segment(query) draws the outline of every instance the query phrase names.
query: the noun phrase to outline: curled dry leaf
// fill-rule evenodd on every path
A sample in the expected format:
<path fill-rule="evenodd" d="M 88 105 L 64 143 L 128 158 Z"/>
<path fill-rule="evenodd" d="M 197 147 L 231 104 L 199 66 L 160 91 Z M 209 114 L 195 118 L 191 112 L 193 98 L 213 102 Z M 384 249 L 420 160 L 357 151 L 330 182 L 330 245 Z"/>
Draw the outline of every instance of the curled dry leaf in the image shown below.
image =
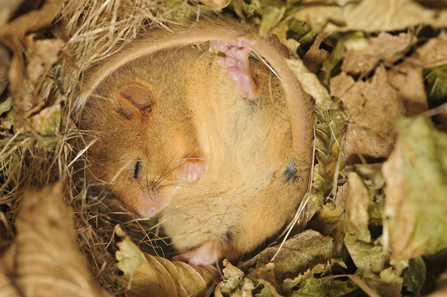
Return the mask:
<path fill-rule="evenodd" d="M 14 270 L 14 263 L 16 252 L 16 245 L 12 244 L 0 257 L 0 297 L 17 297 L 21 296 L 18 288 L 13 284 L 11 280 L 13 279 L 15 271 Z"/>
<path fill-rule="evenodd" d="M 9 248 L 15 251 L 6 253 L 1 257 L 9 257 L 5 260 L 1 259 L 0 264 L 9 263 L 13 266 L 1 269 L 7 277 L 10 285 L 6 284 L 6 289 L 13 291 L 12 286 L 19 291 L 21 296 L 111 296 L 98 285 L 87 268 L 87 261 L 80 252 L 76 240 L 75 231 L 73 227 L 73 213 L 64 203 L 61 184 L 57 184 L 40 189 L 32 188 L 26 190 L 23 199 L 16 221 L 17 235 L 14 246 Z M 5 283 L 5 279 L 0 278 L 0 282 Z M 2 288 L 0 296 L 4 293 Z"/>
<path fill-rule="evenodd" d="M 6 47 L 1 44 L 0 45 L 0 95 L 3 93 L 7 86 L 8 82 L 8 72 L 10 64 L 10 58 L 11 60 L 10 54 Z M 0 110 L 0 114 L 2 113 Z"/>
<path fill-rule="evenodd" d="M 183 296 L 204 296 L 207 291 L 207 286 L 220 277 L 215 267 L 211 265 L 200 267 L 177 261 L 172 262 L 164 258 L 152 256 L 141 251 L 130 239 L 118 225 L 115 228 L 116 234 L 124 239 L 117 244 L 120 250 L 116 252 L 116 257 L 118 261 L 117 267 L 124 273 L 119 279 L 122 284 L 128 288 L 127 296 L 149 296 L 160 297 L 164 296 L 168 297 Z"/>
<path fill-rule="evenodd" d="M 345 53 L 341 69 L 348 74 L 364 74 L 373 71 L 381 61 L 388 65 L 392 65 L 399 60 L 403 58 L 410 49 L 413 42 L 413 35 L 409 33 L 401 33 L 395 36 L 385 32 L 380 32 L 377 37 L 368 38 L 368 51 L 362 50 L 359 51 L 354 49 L 350 49 Z"/>
<path fill-rule="evenodd" d="M 274 264 L 274 275 L 276 284 L 281 284 L 284 279 L 289 278 L 295 278 L 298 274 L 306 272 L 309 268 L 321 263 L 325 263 L 335 257 L 333 238 L 324 236 L 317 232 L 312 230 L 307 230 L 286 241 L 280 250 L 278 245 L 267 248 L 258 255 L 256 267 L 248 276 L 252 279 L 258 279 L 258 271 L 265 268 L 271 262 Z M 271 260 L 278 251 L 279 252 L 273 262 Z"/>
<path fill-rule="evenodd" d="M 280 7 L 275 5 L 267 5 L 267 6 L 263 8 L 263 14 L 259 30 L 259 34 L 264 37 L 267 37 L 270 30 L 276 26 L 283 17 L 286 10 L 285 6 Z"/>
<path fill-rule="evenodd" d="M 424 68 L 437 66 L 440 65 L 447 64 L 447 34 L 442 34 L 437 37 L 430 39 L 427 43 L 416 49 L 416 50 L 412 57 L 423 63 Z"/>
<path fill-rule="evenodd" d="M 375 194 L 377 186 L 374 180 L 375 172 L 380 171 L 380 167 L 371 169 L 369 165 L 357 168 L 347 174 L 348 180 L 348 196 L 346 202 L 346 212 L 344 224 L 345 238 L 344 243 L 351 257 L 357 268 L 357 273 L 361 280 L 353 279 L 363 290 L 363 283 L 369 283 L 366 288 L 375 287 L 380 284 L 385 283 L 380 279 L 379 275 L 387 264 L 388 258 L 382 247 L 378 242 L 373 240 L 370 230 L 372 223 L 371 215 L 378 207 L 381 211 L 381 204 L 379 199 L 376 200 Z M 347 168 L 347 171 L 353 169 Z M 383 180 L 380 184 L 383 186 Z"/>
<path fill-rule="evenodd" d="M 357 269 L 355 276 L 348 275 L 355 283 L 371 296 L 399 296 L 402 288 L 402 280 L 401 275 L 404 267 L 399 262 L 398 265 L 388 267 L 389 257 L 381 245 L 379 240 L 373 240 L 372 232 L 377 230 L 376 221 L 377 213 L 381 214 L 383 207 L 383 197 L 377 197 L 377 189 L 384 187 L 384 182 L 380 175 L 380 166 L 376 165 L 360 165 L 353 168 L 347 168 L 348 186 L 348 195 L 346 203 L 346 212 L 344 224 L 344 228 L 345 238 L 344 243 Z"/>
<path fill-rule="evenodd" d="M 0 37 L 5 45 L 11 50 L 13 54 L 10 68 L 8 73 L 10 82 L 9 89 L 13 102 L 15 118 L 15 124 L 20 128 L 24 126 L 25 112 L 35 106 L 43 106 L 45 102 L 41 102 L 45 99 L 33 96 L 34 88 L 26 83 L 26 79 L 27 75 L 23 55 L 23 49 L 25 41 L 25 35 L 31 32 L 35 32 L 40 29 L 47 28 L 56 17 L 62 11 L 62 6 L 65 0 L 50 0 L 44 2 L 40 9 L 31 10 L 25 14 L 18 16 L 5 25 L 0 27 Z"/>
<path fill-rule="evenodd" d="M 447 169 L 447 135 L 435 130 L 432 124 L 421 118 L 416 119 L 402 119 L 398 122 L 399 126 L 399 134 L 394 151 L 383 167 L 383 173 L 387 183 L 384 214 L 387 219 L 384 223 L 385 243 L 391 250 L 391 263 L 423 255 L 432 254 L 443 247 L 447 247 L 447 223 L 446 219 L 447 213 L 447 186 L 445 182 L 445 173 Z"/>
<path fill-rule="evenodd" d="M 293 38 L 287 39 L 287 33 L 289 30 L 289 26 L 285 23 L 281 23 L 273 29 L 272 30 L 272 34 L 276 35 L 281 42 L 283 44 L 288 48 L 290 56 L 294 58 L 298 58 L 297 52 L 298 48 L 300 45 L 300 43 L 294 39 Z"/>
<path fill-rule="evenodd" d="M 407 62 L 403 62 L 388 72 L 382 64 L 377 68 L 373 77 L 366 82 L 360 81 L 354 82 L 352 77 L 343 72 L 331 79 L 331 94 L 341 99 L 350 117 L 346 135 L 346 144 L 343 151 L 345 157 L 344 162 L 348 164 L 360 163 L 360 155 L 370 162 L 376 161 L 388 157 L 393 148 L 396 135 L 395 122 L 397 118 L 407 115 L 413 115 L 424 111 L 428 108 L 424 86 L 421 67 Z"/>
<path fill-rule="evenodd" d="M 325 276 L 332 275 L 332 267 L 336 264 L 341 267 L 346 268 L 345 264 L 342 260 L 338 259 L 332 259 L 326 263 L 318 264 L 310 268 L 305 272 L 292 279 L 286 279 L 281 285 L 281 289 L 283 293 L 289 294 L 293 291 L 294 287 L 299 285 L 301 289 L 300 292 L 303 293 L 308 293 L 312 296 L 315 296 L 316 290 L 322 287 L 325 287 L 330 290 L 336 289 L 334 287 L 338 285 L 337 282 L 326 283 L 322 279 L 319 283 L 314 277 L 314 274 L 324 277 Z M 344 294 L 355 289 L 351 287 L 347 290 L 344 290 Z M 344 283 L 343 287 L 348 288 L 346 282 L 339 282 Z"/>
<path fill-rule="evenodd" d="M 368 32 L 385 31 L 394 31 L 401 30 L 419 24 L 426 24 L 438 28 L 447 26 L 447 8 L 445 4 L 437 6 L 436 1 L 400 0 L 389 1 L 375 0 L 361 0 L 357 1 L 333 0 L 307 0 L 302 3 L 303 8 L 294 14 L 295 18 L 308 22 L 313 29 L 317 31 L 333 32 L 334 31 L 364 31 Z"/>
<path fill-rule="evenodd" d="M 255 287 L 252 280 L 244 277 L 244 273 L 238 268 L 232 265 L 228 260 L 224 260 L 223 263 L 224 267 L 223 272 L 225 279 L 216 286 L 214 293 L 216 297 L 223 297 L 224 295 L 239 294 L 243 296 L 250 296 L 251 292 L 255 289 Z"/>
<path fill-rule="evenodd" d="M 325 109 L 329 109 L 333 103 L 329 94 L 327 90 L 321 83 L 316 75 L 308 70 L 304 65 L 303 61 L 296 59 L 286 59 L 286 62 L 296 77 L 301 84 L 305 92 L 311 95 L 316 101 L 317 105 Z"/>
<path fill-rule="evenodd" d="M 26 37 L 25 44 L 28 52 L 27 59 L 27 72 L 30 84 L 36 85 L 39 78 L 49 70 L 51 66 L 59 60 L 58 56 L 61 49 L 64 44 L 64 41 L 60 39 L 52 39 L 34 40 L 35 34 L 31 34 Z"/>
<path fill-rule="evenodd" d="M 356 241 L 360 240 L 366 243 L 371 243 L 371 235 L 368 228 L 369 215 L 368 214 L 368 208 L 370 197 L 368 189 L 359 175 L 355 172 L 350 172 L 348 175 L 348 195 L 346 203 L 345 232 L 349 234 L 349 236 L 354 236 Z M 355 256 L 353 256 L 351 251 L 351 255 L 355 261 Z"/>
<path fill-rule="evenodd" d="M 329 56 L 329 52 L 323 49 L 320 49 L 320 46 L 324 38 L 325 34 L 321 33 L 318 33 L 312 45 L 303 58 L 303 62 L 305 66 L 309 69 L 310 72 L 314 73 L 318 73 L 321 69 L 324 62 Z"/>
<path fill-rule="evenodd" d="M 47 136 L 54 136 L 58 134 L 61 118 L 61 114 L 60 105 L 53 105 L 53 106 L 46 108 L 41 111 L 36 115 L 30 118 L 30 122 L 33 128 L 42 135 Z"/>

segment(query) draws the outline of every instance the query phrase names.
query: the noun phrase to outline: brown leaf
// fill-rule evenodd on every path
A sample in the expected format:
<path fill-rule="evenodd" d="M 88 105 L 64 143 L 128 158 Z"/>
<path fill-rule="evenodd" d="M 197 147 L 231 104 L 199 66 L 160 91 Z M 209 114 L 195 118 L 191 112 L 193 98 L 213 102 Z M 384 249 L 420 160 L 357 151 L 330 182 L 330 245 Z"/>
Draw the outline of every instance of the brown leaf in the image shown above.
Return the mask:
<path fill-rule="evenodd" d="M 423 80 L 423 68 L 409 61 L 404 61 L 388 71 L 388 81 L 392 88 L 396 90 L 396 99 L 404 103 L 405 109 L 405 116 L 409 117 L 414 116 L 427 110 L 428 108 L 428 103 Z"/>
<path fill-rule="evenodd" d="M 116 253 L 116 257 L 118 261 L 117 267 L 124 273 L 119 279 L 122 284 L 128 288 L 127 296 L 154 296 L 158 297 L 193 296 L 204 296 L 207 291 L 207 286 L 219 277 L 217 270 L 212 266 L 196 266 L 177 261 L 172 262 L 166 259 L 160 257 L 156 257 L 142 252 L 130 239 L 118 225 L 115 228 L 116 234 L 124 239 L 118 245 L 119 249 Z"/>
<path fill-rule="evenodd" d="M 305 92 L 313 97 L 320 107 L 328 109 L 333 103 L 327 90 L 321 83 L 315 74 L 309 71 L 304 65 L 303 61 L 299 59 L 285 59 L 287 64 L 294 74 L 300 83 L 302 87 Z"/>
<path fill-rule="evenodd" d="M 75 231 L 73 227 L 73 213 L 65 204 L 63 200 L 62 188 L 60 183 L 40 189 L 32 188 L 26 190 L 20 210 L 16 220 L 17 233 L 15 244 L 16 252 L 4 254 L 14 263 L 13 269 L 5 273 L 11 277 L 10 282 L 20 292 L 22 296 L 110 296 L 105 290 L 98 286 L 88 269 L 86 260 L 80 252 L 76 240 Z"/>
<path fill-rule="evenodd" d="M 356 239 L 369 243 L 371 242 L 371 237 L 368 228 L 369 215 L 368 214 L 368 206 L 370 198 L 368 189 L 359 175 L 355 172 L 350 172 L 348 175 L 348 197 L 346 203 L 345 232 L 353 233 L 354 229 L 356 234 Z"/>
<path fill-rule="evenodd" d="M 252 280 L 244 277 L 244 273 L 238 268 L 232 265 L 226 258 L 223 262 L 224 267 L 223 272 L 224 276 L 224 280 L 219 283 L 216 287 L 214 293 L 216 297 L 218 297 L 230 295 L 235 292 L 241 292 L 244 297 L 243 293 L 244 294 L 249 294 L 255 287 Z"/>
<path fill-rule="evenodd" d="M 30 32 L 34 32 L 42 28 L 48 27 L 59 13 L 65 0 L 47 0 L 39 9 L 30 11 L 13 19 L 12 21 L 4 26 L 0 26 L 0 37 L 6 46 L 12 51 L 13 55 L 9 71 L 9 79 L 10 83 L 9 88 L 13 102 L 13 106 L 15 117 L 15 123 L 18 129 L 24 126 L 25 112 L 36 105 L 43 106 L 43 102 L 37 102 L 37 98 L 33 95 L 33 88 L 25 83 L 25 78 L 27 77 L 22 50 L 24 46 L 25 35 Z"/>
<path fill-rule="evenodd" d="M 344 1 L 346 0 L 307 0 L 299 11 L 293 15 L 295 18 L 309 22 L 309 24 L 314 30 L 319 31 L 324 30 L 325 32 L 340 31 L 364 31 L 368 32 L 383 31 L 392 31 L 401 30 L 419 24 L 427 24 L 438 28 L 447 26 L 447 10 L 445 6 L 437 7 L 428 1 L 408 0 L 396 0 L 392 1 L 372 0 Z"/>
<path fill-rule="evenodd" d="M 303 62 L 305 66 L 309 69 L 310 72 L 315 73 L 319 72 L 321 70 L 323 63 L 329 56 L 329 52 L 323 49 L 320 49 L 321 42 L 323 41 L 325 34 L 322 33 L 318 33 L 316 37 L 313 44 L 312 45 L 303 58 Z"/>
<path fill-rule="evenodd" d="M 8 83 L 8 72 L 10 64 L 11 57 L 9 52 L 1 43 L 0 46 L 0 96 L 6 88 L 6 87 Z"/>
<path fill-rule="evenodd" d="M 11 280 L 14 276 L 14 260 L 16 252 L 16 248 L 17 248 L 15 244 L 13 244 L 1 255 L 0 260 L 0 297 L 17 297 L 21 296 L 19 290 L 13 284 Z"/>
<path fill-rule="evenodd" d="M 375 75 L 368 82 L 358 81 L 345 93 L 340 97 L 350 118 L 346 135 L 346 144 L 343 149 L 343 152 L 345 157 L 344 162 L 348 164 L 358 163 L 358 154 L 363 155 L 367 160 L 387 157 L 392 151 L 395 136 L 394 123 L 395 119 L 405 114 L 405 108 L 402 102 L 396 100 L 396 91 L 390 87 L 387 81 L 387 74 L 384 67 L 380 66 L 376 71 Z M 332 78 L 331 85 L 336 83 L 337 79 Z M 342 85 L 348 85 L 352 82 L 348 77 L 349 82 Z"/>
<path fill-rule="evenodd" d="M 412 58 L 416 59 L 423 63 L 423 66 L 426 68 L 434 67 L 435 66 L 442 65 L 447 63 L 447 34 L 442 34 L 436 38 L 432 38 L 426 43 L 420 47 L 416 49 L 415 53 L 412 56 Z"/>
<path fill-rule="evenodd" d="M 422 75 L 422 68 L 408 62 L 403 62 L 387 72 L 383 64 L 377 68 L 373 77 L 366 82 L 358 81 L 354 83 L 352 78 L 343 72 L 339 75 L 331 79 L 331 94 L 335 96 L 340 97 L 350 117 L 346 135 L 346 144 L 343 151 L 345 157 L 344 162 L 348 164 L 359 163 L 359 153 L 369 162 L 377 161 L 388 156 L 392 151 L 396 135 L 395 122 L 397 118 L 407 115 L 413 115 L 428 109 Z"/>
<path fill-rule="evenodd" d="M 285 242 L 281 249 L 273 261 L 274 267 L 274 273 L 276 284 L 281 284 L 284 279 L 289 278 L 294 278 L 299 274 L 320 263 L 325 263 L 335 257 L 333 238 L 324 236 L 317 232 L 312 230 L 306 230 Z M 256 268 L 248 276 L 253 279 L 258 279 L 257 274 L 259 270 L 265 270 L 265 268 L 279 249 L 279 245 L 268 247 L 257 256 Z"/>
<path fill-rule="evenodd" d="M 406 53 L 410 50 L 412 43 L 412 34 L 406 33 L 401 33 L 396 36 L 381 31 L 377 37 L 368 38 L 369 51 L 358 51 L 351 49 L 346 52 L 343 61 L 341 70 L 349 74 L 356 74 L 369 73 L 375 69 L 379 62 L 383 61 L 387 65 L 391 65 L 403 58 Z"/>
<path fill-rule="evenodd" d="M 335 200 L 335 204 L 337 209 L 345 209 L 346 199 L 347 201 L 348 189 L 348 184 L 346 183 L 341 186 L 338 187 L 337 195 Z"/>
<path fill-rule="evenodd" d="M 27 59 L 27 72 L 30 84 L 35 85 L 37 82 L 40 76 L 48 71 L 52 65 L 58 61 L 58 55 L 64 43 L 64 41 L 60 39 L 52 39 L 34 40 L 35 34 L 31 34 L 26 37 L 26 47 L 28 52 Z"/>
<path fill-rule="evenodd" d="M 276 35 L 281 42 L 282 43 L 288 48 L 289 54 L 290 56 L 294 58 L 298 58 L 297 52 L 298 48 L 300 45 L 300 43 L 294 39 L 293 38 L 287 39 L 287 33 L 289 29 L 289 26 L 285 23 L 281 23 L 276 26 L 276 27 L 272 29 L 271 33 Z"/>

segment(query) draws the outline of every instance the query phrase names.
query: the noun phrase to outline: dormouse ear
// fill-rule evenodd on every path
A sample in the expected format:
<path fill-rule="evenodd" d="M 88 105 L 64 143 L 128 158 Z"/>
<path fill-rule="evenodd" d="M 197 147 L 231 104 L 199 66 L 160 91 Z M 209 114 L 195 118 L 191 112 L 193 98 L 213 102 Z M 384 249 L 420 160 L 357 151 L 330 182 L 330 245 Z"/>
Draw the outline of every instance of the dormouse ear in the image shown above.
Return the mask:
<path fill-rule="evenodd" d="M 143 111 L 147 110 L 150 112 L 154 103 L 154 98 L 151 91 L 146 87 L 136 83 L 128 83 L 120 87 L 118 91 L 118 99 L 124 111 L 125 117 L 130 117 L 135 114 L 138 114 Z"/>

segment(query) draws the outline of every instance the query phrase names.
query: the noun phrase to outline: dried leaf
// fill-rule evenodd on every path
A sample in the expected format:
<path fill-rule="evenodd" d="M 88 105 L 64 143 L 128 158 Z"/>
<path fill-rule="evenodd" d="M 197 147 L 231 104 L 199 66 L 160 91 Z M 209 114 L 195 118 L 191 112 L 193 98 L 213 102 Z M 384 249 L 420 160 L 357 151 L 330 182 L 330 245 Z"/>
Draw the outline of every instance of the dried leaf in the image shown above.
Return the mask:
<path fill-rule="evenodd" d="M 233 296 L 251 296 L 252 292 L 255 288 L 252 280 L 244 277 L 244 273 L 238 268 L 232 265 L 228 260 L 224 260 L 223 263 L 224 267 L 223 272 L 225 278 L 216 287 L 214 293 L 216 297 L 225 296 L 222 294 Z"/>
<path fill-rule="evenodd" d="M 357 275 L 348 275 L 349 278 L 353 281 L 366 293 L 371 297 L 380 297 L 380 295 L 373 289 L 369 286 L 365 280 Z"/>
<path fill-rule="evenodd" d="M 310 268 L 305 272 L 299 275 L 293 279 L 285 279 L 281 286 L 282 292 L 288 294 L 292 292 L 294 287 L 298 286 L 301 283 L 307 280 L 314 278 L 315 274 L 319 276 L 325 276 L 332 275 L 332 267 L 336 264 L 344 268 L 346 268 L 345 264 L 342 260 L 333 258 L 326 263 L 322 264 L 318 264 Z M 312 287 L 312 284 L 303 284 L 303 287 L 308 285 L 307 290 Z M 310 282 L 314 283 L 314 279 Z"/>
<path fill-rule="evenodd" d="M 399 270 L 396 277 L 392 266 L 388 273 L 393 275 L 393 284 L 390 284 L 379 277 L 387 265 L 389 257 L 378 241 L 374 241 L 370 232 L 382 227 L 375 222 L 376 212 L 381 213 L 383 202 L 383 198 L 377 197 L 377 189 L 383 187 L 384 182 L 380 175 L 380 166 L 363 165 L 357 166 L 357 164 L 354 172 L 351 168 L 346 168 L 348 179 L 348 197 L 346 203 L 345 228 L 345 245 L 351 257 L 357 268 L 356 274 L 360 276 L 374 288 L 377 286 L 381 287 L 385 286 L 389 290 L 395 290 L 396 287 L 401 287 L 401 281 L 394 284 L 395 279 L 400 280 L 399 276 L 403 269 Z"/>
<path fill-rule="evenodd" d="M 361 32 L 351 32 L 353 33 L 348 33 L 338 40 L 334 48 L 328 58 L 324 62 L 322 67 L 322 71 L 324 75 L 322 83 L 328 86 L 330 78 L 339 73 L 339 69 L 337 67 L 344 56 L 345 52 L 345 49 L 355 49 L 358 51 L 369 51 L 368 45 L 363 33 Z M 332 73 L 337 70 L 337 73 Z M 332 82 L 330 86 L 332 89 Z"/>
<path fill-rule="evenodd" d="M 384 198 L 383 190 L 385 186 L 385 181 L 382 175 L 381 168 L 382 170 L 382 164 L 355 164 L 357 165 L 345 167 L 345 170 L 341 174 L 347 177 L 350 172 L 354 171 L 361 178 L 362 182 L 367 188 L 369 195 L 368 214 L 369 218 L 368 223 L 368 229 L 380 229 L 381 232 L 382 226 L 383 216 L 382 216 L 385 197 Z M 351 191 L 356 191 L 356 189 L 352 189 Z"/>
<path fill-rule="evenodd" d="M 39 78 L 49 70 L 53 64 L 59 60 L 58 56 L 61 49 L 64 44 L 64 41 L 60 39 L 52 39 L 34 40 L 35 34 L 31 34 L 26 37 L 25 42 L 28 54 L 27 57 L 28 62 L 27 65 L 27 73 L 29 80 L 29 84 L 36 85 Z"/>
<path fill-rule="evenodd" d="M 272 34 L 275 34 L 281 42 L 282 43 L 288 48 L 290 56 L 294 58 L 298 58 L 297 51 L 298 47 L 300 46 L 299 42 L 294 39 L 290 38 L 289 40 L 287 37 L 287 33 L 289 29 L 288 25 L 286 23 L 282 23 L 272 29 Z"/>
<path fill-rule="evenodd" d="M 12 108 L 12 102 L 10 97 L 8 97 L 4 102 L 0 103 L 0 115 L 8 111 Z"/>
<path fill-rule="evenodd" d="M 54 105 L 44 109 L 38 114 L 30 118 L 30 122 L 32 127 L 38 132 L 42 135 L 47 136 L 53 136 L 58 135 L 59 127 L 60 127 L 61 115 L 60 105 Z"/>
<path fill-rule="evenodd" d="M 324 62 L 329 56 L 329 52 L 323 49 L 320 49 L 321 42 L 322 42 L 325 35 L 321 33 L 318 33 L 312 45 L 303 58 L 303 62 L 305 66 L 309 69 L 310 72 L 314 73 L 318 73 L 321 69 Z"/>
<path fill-rule="evenodd" d="M 2 9 L 0 12 L 0 28 L 5 26 L 12 16 L 23 2 L 25 2 L 25 0 L 8 0 L 6 1 L 2 1 L 1 4 Z"/>
<path fill-rule="evenodd" d="M 9 47 L 13 54 L 9 71 L 9 79 L 10 83 L 9 88 L 13 102 L 16 128 L 20 128 L 24 126 L 25 112 L 36 106 L 44 106 L 43 98 L 38 99 L 33 96 L 33 88 L 25 83 L 27 77 L 23 55 L 23 45 L 26 33 L 34 32 L 42 28 L 47 28 L 60 12 L 63 4 L 66 0 L 49 0 L 44 2 L 42 6 L 38 9 L 29 11 L 28 13 L 21 15 L 15 18 L 8 24 L 0 27 L 0 36 L 5 45 Z"/>
<path fill-rule="evenodd" d="M 392 1 L 372 0 L 347 1 L 341 0 L 336 1 L 332 0 L 308 0 L 303 3 L 303 8 L 294 14 L 295 18 L 308 22 L 313 29 L 317 31 L 333 32 L 334 31 L 364 31 L 368 32 L 383 31 L 394 31 L 401 30 L 419 24 L 425 24 L 440 28 L 447 26 L 447 7 L 442 5 L 437 7 L 435 3 L 416 1 L 418 0 L 396 0 Z"/>
<path fill-rule="evenodd" d="M 312 267 L 320 263 L 325 263 L 335 257 L 333 238 L 323 236 L 317 232 L 312 230 L 307 230 L 286 241 L 279 252 L 276 257 L 272 262 L 274 265 L 275 284 L 281 284 L 284 279 L 296 277 L 299 273 L 303 273 Z M 267 248 L 259 254 L 255 269 L 249 274 L 250 278 L 255 280 L 259 278 L 257 275 L 259 270 L 264 269 L 271 261 L 273 257 L 279 249 L 279 245 Z"/>
<path fill-rule="evenodd" d="M 273 6 L 270 5 L 263 8 L 264 13 L 261 22 L 259 30 L 259 34 L 264 37 L 267 37 L 270 30 L 276 26 L 283 17 L 286 10 L 285 6 L 281 7 Z"/>
<path fill-rule="evenodd" d="M 346 243 L 352 257 L 355 263 L 355 257 L 350 249 L 349 244 L 358 241 L 362 241 L 366 243 L 371 243 L 371 235 L 368 228 L 369 217 L 368 212 L 368 207 L 370 199 L 369 190 L 360 177 L 356 172 L 350 172 L 348 175 L 348 197 L 346 203 L 345 232 L 349 238 Z"/>
<path fill-rule="evenodd" d="M 300 290 L 292 293 L 290 296 L 297 297 L 306 297 L 313 296 L 317 297 L 334 296 L 344 296 L 356 289 L 356 287 L 350 285 L 348 281 L 343 281 L 335 280 L 332 278 L 323 279 L 312 277 L 307 280 L 303 281 L 300 285 Z"/>
<path fill-rule="evenodd" d="M 63 200 L 62 187 L 59 183 L 42 189 L 35 188 L 26 190 L 23 200 L 15 225 L 18 233 L 15 242 L 15 253 L 4 254 L 14 258 L 9 260 L 14 262 L 13 270 L 8 273 L 10 284 L 17 288 L 21 296 L 110 296 L 106 291 L 98 286 L 88 269 L 86 260 L 79 250 L 76 240 L 76 235 L 73 226 L 73 213 L 65 204 Z"/>
<path fill-rule="evenodd" d="M 416 119 L 403 119 L 399 121 L 399 134 L 394 151 L 383 167 L 383 173 L 387 183 L 384 214 L 388 219 L 384 221 L 385 245 L 390 247 L 392 253 L 391 258 L 392 263 L 423 255 L 433 254 L 438 250 L 447 246 L 447 206 L 447 186 L 445 182 L 445 173 L 447 169 L 447 136 L 443 133 L 436 131 L 432 124 L 421 118 Z"/>
<path fill-rule="evenodd" d="M 377 37 L 372 37 L 368 39 L 368 51 L 362 50 L 350 49 L 345 53 L 341 69 L 348 74 L 362 74 L 371 72 L 375 69 L 379 62 L 383 61 L 387 65 L 391 65 L 403 58 L 405 54 L 409 51 L 412 45 L 412 35 L 408 33 L 401 33 L 396 36 L 381 31 Z"/>
<path fill-rule="evenodd" d="M 118 261 L 117 267 L 124 273 L 119 280 L 122 284 L 128 288 L 128 296 L 154 296 L 160 297 L 165 296 L 169 297 L 182 296 L 204 296 L 207 291 L 207 286 L 219 277 L 216 269 L 212 266 L 199 267 L 176 261 L 172 262 L 164 258 L 152 256 L 141 251 L 130 239 L 118 225 L 115 228 L 116 234 L 124 239 L 117 244 L 120 250 L 116 252 L 116 257 Z"/>
<path fill-rule="evenodd" d="M 423 111 L 427 108 L 422 76 L 422 69 L 418 66 L 403 62 L 400 67 L 396 67 L 387 72 L 383 65 L 378 67 L 373 77 L 366 82 L 360 81 L 353 83 L 353 79 L 343 72 L 339 75 L 331 79 L 331 93 L 335 96 L 340 97 L 350 117 L 346 135 L 346 144 L 343 152 L 345 156 L 344 162 L 348 164 L 358 163 L 360 159 L 359 155 L 371 162 L 387 157 L 392 151 L 396 135 L 395 124 L 396 119 L 407 114 L 413 114 Z"/>
<path fill-rule="evenodd" d="M 3 93 L 7 86 L 8 82 L 8 72 L 10 65 L 10 61 L 11 59 L 10 54 L 6 47 L 1 44 L 0 45 L 0 95 L 3 94 Z M 0 110 L 0 114 L 2 113 Z M 0 17 L 1 18 L 1 14 Z"/>
<path fill-rule="evenodd" d="M 15 269 L 14 268 L 15 263 L 14 263 L 16 252 L 17 254 L 17 248 L 15 244 L 13 244 L 1 255 L 0 260 L 0 297 L 17 297 L 22 296 L 18 288 L 16 288 L 11 280 L 14 278 Z"/>
<path fill-rule="evenodd" d="M 286 62 L 298 80 L 301 84 L 305 92 L 311 95 L 319 106 L 325 109 L 329 109 L 329 108 L 333 103 L 329 94 L 327 90 L 321 83 L 318 79 L 316 75 L 308 70 L 304 65 L 302 61 L 298 59 L 286 59 Z"/>
<path fill-rule="evenodd" d="M 418 48 L 416 50 L 412 57 L 423 63 L 424 68 L 428 68 L 442 65 L 447 64 L 447 34 L 440 34 L 438 37 L 429 39 L 425 44 Z"/>

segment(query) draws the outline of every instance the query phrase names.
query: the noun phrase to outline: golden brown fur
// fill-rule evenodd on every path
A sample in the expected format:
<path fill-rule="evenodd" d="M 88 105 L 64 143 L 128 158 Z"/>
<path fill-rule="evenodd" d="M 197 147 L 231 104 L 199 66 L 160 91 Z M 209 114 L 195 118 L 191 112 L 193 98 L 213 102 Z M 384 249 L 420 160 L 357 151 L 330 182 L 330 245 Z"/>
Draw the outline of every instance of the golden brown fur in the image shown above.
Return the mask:
<path fill-rule="evenodd" d="M 91 165 L 85 170 L 89 179 L 106 181 L 106 187 L 123 201 L 133 211 L 146 218 L 158 214 L 168 235 L 172 237 L 174 244 L 191 263 L 206 264 L 220 257 L 235 258 L 253 249 L 280 230 L 295 211 L 307 187 L 311 164 L 313 127 L 311 98 L 305 94 L 283 60 L 283 51 L 275 42 L 263 40 L 257 35 L 232 22 L 206 20 L 172 35 L 155 30 L 133 43 L 118 54 L 89 72 L 76 104 L 76 111 L 81 113 L 80 128 L 90 132 L 85 134 L 87 142 L 98 139 L 86 152 Z M 208 51 L 210 40 L 235 41 L 239 36 L 255 42 L 254 50 L 268 62 L 279 76 L 279 79 L 258 59 L 250 58 L 250 69 L 252 77 L 259 90 L 255 101 L 244 98 L 229 77 L 225 68 L 216 63 L 217 54 Z M 192 42 L 201 46 L 191 46 Z"/>

